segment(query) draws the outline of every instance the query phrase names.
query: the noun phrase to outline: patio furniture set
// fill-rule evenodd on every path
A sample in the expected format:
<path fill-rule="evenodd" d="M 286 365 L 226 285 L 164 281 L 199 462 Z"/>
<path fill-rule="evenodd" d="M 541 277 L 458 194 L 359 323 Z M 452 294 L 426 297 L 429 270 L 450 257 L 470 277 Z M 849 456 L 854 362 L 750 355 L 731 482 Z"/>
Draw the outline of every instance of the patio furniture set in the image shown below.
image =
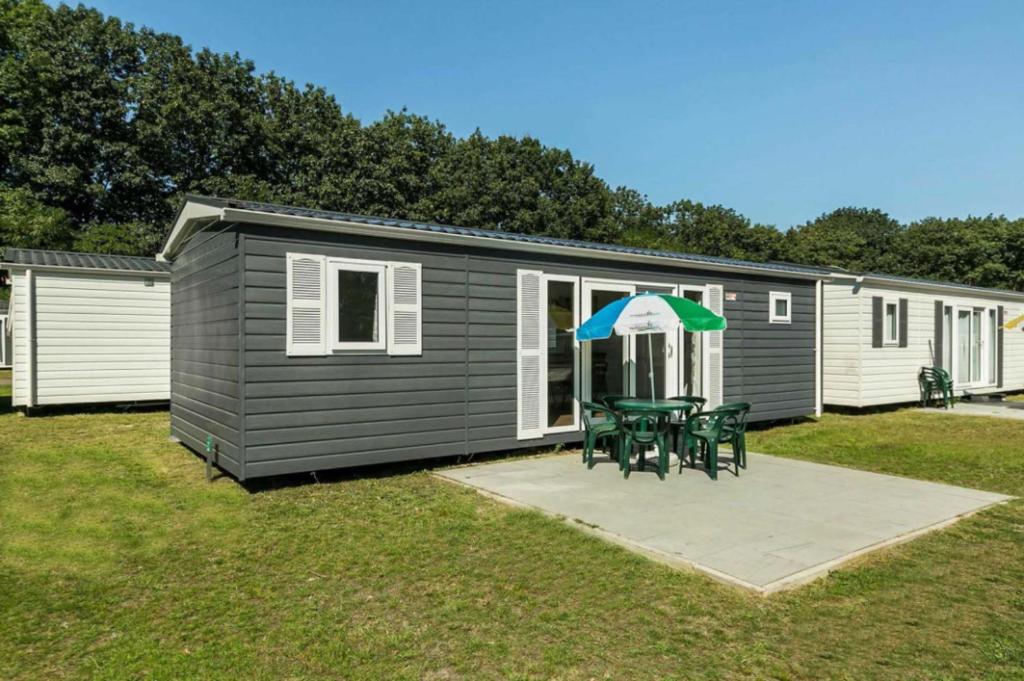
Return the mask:
<path fill-rule="evenodd" d="M 665 399 L 638 398 L 621 395 L 605 395 L 599 404 L 592 402 L 582 403 L 585 428 L 583 462 L 591 469 L 594 465 L 594 451 L 600 445 L 617 461 L 624 477 L 628 478 L 632 469 L 631 459 L 634 448 L 639 448 L 638 465 L 640 470 L 646 470 L 646 449 L 657 449 L 657 474 L 663 481 L 668 471 L 670 447 L 678 456 L 680 474 L 686 461 L 695 469 L 698 458 L 712 480 L 716 480 L 718 471 L 718 445 L 727 443 L 732 447 L 735 475 L 739 475 L 739 468 L 746 468 L 745 429 L 751 404 L 742 402 L 724 404 L 704 412 L 705 398 L 694 396 L 682 396 Z"/>

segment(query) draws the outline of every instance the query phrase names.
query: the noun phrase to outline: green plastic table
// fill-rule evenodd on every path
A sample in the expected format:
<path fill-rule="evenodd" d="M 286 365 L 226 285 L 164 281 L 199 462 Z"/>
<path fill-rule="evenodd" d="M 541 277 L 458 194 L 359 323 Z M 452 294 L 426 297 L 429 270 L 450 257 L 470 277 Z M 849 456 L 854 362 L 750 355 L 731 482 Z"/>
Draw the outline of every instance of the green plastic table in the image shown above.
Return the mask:
<path fill-rule="evenodd" d="M 619 399 L 615 404 L 616 410 L 650 410 L 663 412 L 669 414 L 677 411 L 690 409 L 694 406 L 691 402 L 679 400 L 659 399 L 654 400 L 639 398 Z"/>

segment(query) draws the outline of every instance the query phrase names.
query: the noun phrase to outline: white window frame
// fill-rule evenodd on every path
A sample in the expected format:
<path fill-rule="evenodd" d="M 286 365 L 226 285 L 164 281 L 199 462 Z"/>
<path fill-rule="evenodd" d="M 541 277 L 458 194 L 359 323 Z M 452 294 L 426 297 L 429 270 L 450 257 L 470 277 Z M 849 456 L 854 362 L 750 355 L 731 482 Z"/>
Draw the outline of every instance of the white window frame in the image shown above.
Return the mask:
<path fill-rule="evenodd" d="M 769 296 L 769 322 L 775 324 L 790 324 L 792 321 L 792 292 L 770 291 Z M 785 299 L 787 315 L 778 315 L 776 312 L 776 301 Z"/>
<path fill-rule="evenodd" d="M 882 321 L 883 331 L 882 336 L 883 346 L 888 347 L 898 347 L 900 344 L 900 302 L 898 298 L 883 298 L 882 313 Z M 895 307 L 894 318 L 895 337 L 890 337 L 888 334 L 889 330 L 888 319 L 887 320 L 888 312 L 890 306 Z"/>
<path fill-rule="evenodd" d="M 340 258 L 328 258 L 326 263 L 328 281 L 326 303 L 328 308 L 327 327 L 330 339 L 328 345 L 332 352 L 359 351 L 385 351 L 387 347 L 387 288 L 386 283 L 388 262 Z M 370 342 L 338 342 L 339 320 L 338 297 L 338 275 L 340 271 L 369 272 L 378 274 L 378 297 L 377 316 L 378 340 Z"/>
<path fill-rule="evenodd" d="M 582 427 L 580 401 L 580 394 L 582 366 L 581 361 L 580 342 L 573 337 L 573 389 L 573 424 L 562 426 L 548 426 L 549 419 L 548 408 L 549 404 L 548 357 L 546 342 L 548 331 L 548 318 L 546 312 L 542 317 L 542 341 L 545 345 L 542 355 L 542 369 L 543 385 L 542 392 L 543 430 L 544 434 L 552 434 L 579 431 Z M 578 329 L 581 323 L 581 288 L 580 277 L 564 275 L 542 274 L 541 295 L 545 311 L 548 301 L 548 284 L 553 281 L 573 284 L 574 313 L 573 330 Z"/>

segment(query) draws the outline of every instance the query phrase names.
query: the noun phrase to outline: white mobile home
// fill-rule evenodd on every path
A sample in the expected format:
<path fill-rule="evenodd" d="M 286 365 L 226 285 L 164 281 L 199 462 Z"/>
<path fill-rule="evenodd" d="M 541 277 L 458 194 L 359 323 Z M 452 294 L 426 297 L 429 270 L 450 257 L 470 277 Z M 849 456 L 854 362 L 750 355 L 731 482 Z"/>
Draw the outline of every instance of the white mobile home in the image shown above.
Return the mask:
<path fill-rule="evenodd" d="M 951 373 L 957 396 L 1009 392 L 1024 389 L 1024 335 L 1021 328 L 1006 330 L 1003 324 L 1024 312 L 1024 293 L 873 274 L 836 273 L 823 287 L 823 398 L 826 405 L 861 407 L 911 402 L 919 399 L 918 372 L 922 366 L 941 366 Z"/>
<path fill-rule="evenodd" d="M 15 407 L 31 408 L 50 405 L 163 401 L 169 400 L 170 368 L 170 275 L 166 264 L 147 258 L 8 248 L 0 264 L 0 268 L 10 272 L 11 292 L 9 323 L 11 331 L 12 402 Z"/>

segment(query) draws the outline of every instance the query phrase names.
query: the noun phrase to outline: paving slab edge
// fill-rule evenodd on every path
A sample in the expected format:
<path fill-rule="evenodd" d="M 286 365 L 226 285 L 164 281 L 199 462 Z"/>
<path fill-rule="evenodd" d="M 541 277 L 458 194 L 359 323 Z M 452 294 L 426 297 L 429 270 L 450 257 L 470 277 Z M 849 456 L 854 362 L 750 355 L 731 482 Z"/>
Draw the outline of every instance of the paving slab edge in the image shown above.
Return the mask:
<path fill-rule="evenodd" d="M 470 489 L 481 495 L 514 507 L 535 511 L 550 518 L 558 520 L 580 531 L 603 539 L 660 563 L 676 569 L 684 568 L 705 575 L 721 583 L 763 596 L 767 596 L 794 589 L 826 576 L 840 567 L 869 553 L 908 542 L 922 535 L 948 527 L 963 519 L 998 505 L 1007 503 L 1017 498 L 1010 496 L 994 501 L 952 517 L 861 548 L 847 555 L 818 564 L 763 585 L 758 585 L 675 554 L 644 546 L 613 532 L 578 519 L 535 506 L 477 486 L 469 482 L 451 477 L 443 471 L 432 471 L 432 476 L 458 486 Z M 488 464 L 464 464 L 450 468 L 453 470 Z"/>

